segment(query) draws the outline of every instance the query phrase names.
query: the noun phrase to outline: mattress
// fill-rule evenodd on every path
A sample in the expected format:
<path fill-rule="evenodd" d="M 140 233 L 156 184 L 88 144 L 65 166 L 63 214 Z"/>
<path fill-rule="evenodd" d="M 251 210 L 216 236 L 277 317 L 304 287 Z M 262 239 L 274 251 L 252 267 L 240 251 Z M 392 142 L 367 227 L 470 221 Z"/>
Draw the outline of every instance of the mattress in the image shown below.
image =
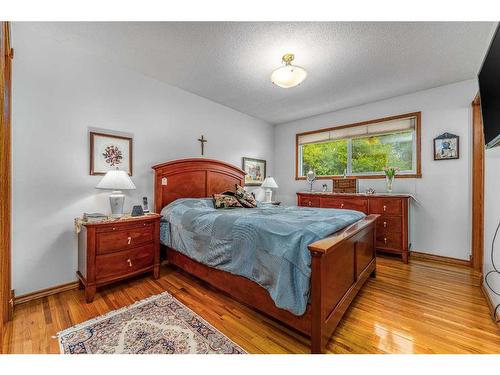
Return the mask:
<path fill-rule="evenodd" d="M 363 218 L 365 214 L 357 211 L 338 209 L 329 209 L 261 204 L 254 208 L 214 209 L 213 199 L 202 199 L 187 198 L 175 200 L 160 211 L 163 216 L 160 226 L 160 239 L 163 244 L 203 264 L 253 280 L 267 290 L 277 307 L 287 310 L 296 315 L 303 315 L 306 309 L 310 292 L 311 256 L 307 246 Z"/>

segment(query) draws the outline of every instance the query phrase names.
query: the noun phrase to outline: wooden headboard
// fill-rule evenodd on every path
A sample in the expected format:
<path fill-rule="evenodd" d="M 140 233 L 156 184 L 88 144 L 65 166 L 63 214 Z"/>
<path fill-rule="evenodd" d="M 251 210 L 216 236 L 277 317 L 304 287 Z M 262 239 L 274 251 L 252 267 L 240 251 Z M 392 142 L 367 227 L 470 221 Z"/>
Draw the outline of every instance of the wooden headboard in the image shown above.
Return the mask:
<path fill-rule="evenodd" d="M 175 160 L 153 166 L 155 173 L 155 212 L 159 213 L 163 207 L 175 200 L 181 198 L 199 198 L 210 197 L 215 193 L 219 193 L 228 190 L 234 191 L 234 185 L 237 184 L 243 186 L 245 173 L 243 170 L 228 163 L 212 159 L 200 158 L 192 158 Z"/>

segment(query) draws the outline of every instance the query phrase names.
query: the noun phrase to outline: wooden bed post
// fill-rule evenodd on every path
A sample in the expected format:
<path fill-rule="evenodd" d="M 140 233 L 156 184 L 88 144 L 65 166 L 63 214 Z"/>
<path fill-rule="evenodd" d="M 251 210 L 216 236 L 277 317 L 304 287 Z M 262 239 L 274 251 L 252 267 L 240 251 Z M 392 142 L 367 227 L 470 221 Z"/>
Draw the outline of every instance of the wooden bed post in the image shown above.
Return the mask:
<path fill-rule="evenodd" d="M 312 256 L 311 265 L 312 272 L 311 277 L 311 313 L 312 317 L 311 324 L 311 354 L 318 354 L 325 353 L 326 349 L 325 328 L 324 322 L 325 320 L 322 294 L 323 292 L 322 285 L 324 285 L 324 274 L 325 276 L 324 264 L 322 261 L 322 253 L 314 251 L 310 252 Z"/>

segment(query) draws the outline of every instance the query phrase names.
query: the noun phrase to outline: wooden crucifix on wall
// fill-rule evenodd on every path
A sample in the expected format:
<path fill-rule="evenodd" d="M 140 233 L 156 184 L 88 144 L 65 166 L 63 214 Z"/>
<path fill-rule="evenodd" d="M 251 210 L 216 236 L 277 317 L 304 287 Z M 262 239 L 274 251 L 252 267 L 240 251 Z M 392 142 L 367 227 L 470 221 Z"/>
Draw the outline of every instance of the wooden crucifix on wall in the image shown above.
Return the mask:
<path fill-rule="evenodd" d="M 204 144 L 208 141 L 205 139 L 204 138 L 203 134 L 198 140 L 201 144 L 201 154 L 203 157 L 204 153 Z"/>

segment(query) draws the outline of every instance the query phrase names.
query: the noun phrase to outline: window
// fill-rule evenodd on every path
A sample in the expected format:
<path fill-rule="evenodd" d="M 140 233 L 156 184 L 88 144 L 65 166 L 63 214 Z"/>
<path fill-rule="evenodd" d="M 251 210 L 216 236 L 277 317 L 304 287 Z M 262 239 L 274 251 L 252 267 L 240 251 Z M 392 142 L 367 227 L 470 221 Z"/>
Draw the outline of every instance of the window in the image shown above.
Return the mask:
<path fill-rule="evenodd" d="M 399 167 L 398 177 L 421 177 L 420 158 L 420 112 L 386 118 L 299 134 L 296 135 L 297 149 L 297 179 L 303 179 L 309 170 L 314 170 L 318 178 L 326 178 L 343 175 L 367 178 L 378 178 L 384 176 L 383 168 L 387 166 Z"/>

